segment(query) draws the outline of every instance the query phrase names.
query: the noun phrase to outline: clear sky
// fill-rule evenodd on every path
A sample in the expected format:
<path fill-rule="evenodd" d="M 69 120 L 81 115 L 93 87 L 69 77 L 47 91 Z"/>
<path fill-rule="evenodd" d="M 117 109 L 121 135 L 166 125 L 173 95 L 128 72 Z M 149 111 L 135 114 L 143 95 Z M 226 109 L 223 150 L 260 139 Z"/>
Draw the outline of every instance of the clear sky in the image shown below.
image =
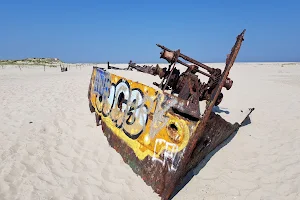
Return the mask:
<path fill-rule="evenodd" d="M 161 49 L 156 46 L 156 42 L 174 50 L 180 49 L 182 53 L 204 62 L 224 62 L 234 43 L 237 35 L 246 28 L 245 40 L 236 61 L 244 62 L 249 61 L 300 61 L 300 0 L 253 0 L 249 1 L 243 0 L 236 1 L 232 0 L 225 1 L 217 0 L 194 1 L 184 0 L 134 0 L 103 1 L 99 0 L 90 1 L 68 0 L 36 0 L 32 1 L 22 0 L 0 0 L 0 59 L 20 59 L 30 57 L 57 57 L 66 62 L 127 62 L 131 60 L 138 62 L 155 62 L 164 61 L 159 59 Z"/>

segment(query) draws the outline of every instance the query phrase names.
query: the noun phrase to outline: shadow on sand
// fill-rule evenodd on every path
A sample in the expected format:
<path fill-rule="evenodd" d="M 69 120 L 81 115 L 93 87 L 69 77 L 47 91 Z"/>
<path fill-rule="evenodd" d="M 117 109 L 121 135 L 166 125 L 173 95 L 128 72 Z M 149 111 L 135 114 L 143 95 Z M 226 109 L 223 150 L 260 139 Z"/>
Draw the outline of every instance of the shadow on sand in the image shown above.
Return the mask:
<path fill-rule="evenodd" d="M 218 106 L 214 106 L 213 108 L 213 112 L 218 113 L 223 113 L 228 114 L 231 113 L 227 110 L 220 109 Z"/>
<path fill-rule="evenodd" d="M 171 196 L 170 200 L 174 198 L 185 186 L 187 184 L 188 184 L 191 179 L 199 173 L 202 168 L 206 165 L 212 156 L 225 146 L 234 138 L 238 131 L 238 130 L 231 135 L 224 141 L 219 145 L 204 158 L 200 163 L 185 176 L 181 184 L 176 187 L 172 195 Z"/>
<path fill-rule="evenodd" d="M 235 136 L 239 130 L 239 129 L 232 134 L 225 140 L 220 144 L 205 157 L 200 163 L 185 176 L 181 184 L 178 185 L 171 196 L 170 200 L 174 198 L 185 186 L 187 184 L 188 184 L 191 179 L 198 174 L 203 167 L 207 164 L 211 157 L 215 155 L 218 151 L 228 144 Z M 245 126 L 249 124 L 251 124 L 251 120 L 249 116 L 247 116 L 243 122 L 241 124 L 239 128 Z"/>

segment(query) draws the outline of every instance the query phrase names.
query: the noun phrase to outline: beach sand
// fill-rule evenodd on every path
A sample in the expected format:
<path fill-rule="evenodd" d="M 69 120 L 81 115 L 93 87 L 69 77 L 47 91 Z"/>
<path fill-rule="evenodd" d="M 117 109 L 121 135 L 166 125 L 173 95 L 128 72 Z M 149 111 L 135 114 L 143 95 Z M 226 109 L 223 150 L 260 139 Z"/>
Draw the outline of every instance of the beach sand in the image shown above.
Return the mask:
<path fill-rule="evenodd" d="M 100 127 L 96 127 L 94 114 L 89 111 L 87 95 L 92 65 L 86 65 L 81 67 L 71 67 L 69 71 L 63 73 L 57 68 L 29 67 L 20 68 L 13 66 L 0 67 L 0 199 L 7 200 L 18 199 L 22 200 L 49 199 L 59 199 L 144 200 L 160 199 L 156 193 L 137 176 L 114 149 L 110 147 Z M 229 77 L 234 81 L 231 90 L 223 89 L 224 98 L 217 112 L 228 121 L 233 122 L 238 121 L 242 110 L 252 107 L 256 108 L 251 115 L 251 123 L 243 127 L 220 148 L 210 154 L 194 171 L 194 176 L 173 199 L 178 200 L 223 199 L 262 199 L 266 200 L 291 199 L 300 199 L 300 64 L 266 63 L 236 63 L 231 70 Z M 160 79 L 136 71 L 130 72 L 112 70 L 113 73 L 147 84 L 151 84 Z M 210 64 L 210 66 L 223 68 L 225 64 Z"/>

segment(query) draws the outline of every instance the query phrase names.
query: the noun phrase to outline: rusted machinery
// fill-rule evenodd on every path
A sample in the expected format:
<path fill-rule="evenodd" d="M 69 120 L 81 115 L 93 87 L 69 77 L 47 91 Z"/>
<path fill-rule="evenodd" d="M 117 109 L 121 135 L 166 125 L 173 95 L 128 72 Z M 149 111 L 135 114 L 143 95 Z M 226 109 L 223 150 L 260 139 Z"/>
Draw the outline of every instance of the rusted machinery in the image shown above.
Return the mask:
<path fill-rule="evenodd" d="M 102 126 L 102 130 L 109 143 L 122 157 L 125 163 L 129 164 L 133 171 L 142 177 L 146 184 L 152 187 L 155 192 L 163 199 L 169 199 L 177 186 L 181 183 L 186 174 L 197 165 L 204 157 L 232 134 L 238 130 L 241 124 L 237 122 L 233 124 L 226 121 L 220 116 L 212 111 L 214 106 L 219 104 L 223 97 L 221 91 L 223 87 L 229 90 L 232 86 L 233 81 L 227 76 L 236 58 L 244 38 L 245 29 L 237 38 L 236 42 L 226 60 L 226 65 L 223 71 L 209 67 L 177 51 L 173 51 L 163 46 L 157 45 L 162 48 L 161 57 L 170 63 L 168 69 L 157 66 L 138 66 L 131 61 L 126 70 L 135 69 L 142 72 L 157 75 L 162 79 L 161 83 L 156 83 L 157 89 L 113 74 L 106 70 L 97 67 L 93 67 L 88 93 L 90 111 L 95 112 L 96 124 Z M 207 101 L 206 108 L 202 116 L 199 111 L 199 101 Z M 182 73 L 174 67 L 177 62 L 188 68 Z M 208 82 L 200 81 L 197 72 L 209 77 Z M 108 64 L 108 69 L 121 69 L 112 66 Z M 181 58 L 193 64 L 188 64 L 180 60 Z M 207 72 L 202 71 L 198 68 L 204 68 Z M 248 115 L 254 110 L 250 109 Z M 171 94 L 166 91 L 171 89 Z"/>

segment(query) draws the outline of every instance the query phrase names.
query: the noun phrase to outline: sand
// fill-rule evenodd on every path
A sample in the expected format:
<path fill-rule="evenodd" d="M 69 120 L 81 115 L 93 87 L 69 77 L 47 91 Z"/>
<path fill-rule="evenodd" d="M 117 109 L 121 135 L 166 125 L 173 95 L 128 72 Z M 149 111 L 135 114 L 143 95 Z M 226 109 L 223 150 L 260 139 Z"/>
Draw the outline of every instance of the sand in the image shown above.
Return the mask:
<path fill-rule="evenodd" d="M 22 200 L 31 199 L 93 199 L 110 200 L 160 199 L 156 193 L 137 176 L 114 149 L 110 147 L 100 127 L 95 126 L 94 114 L 89 113 L 87 94 L 92 65 L 85 65 L 81 67 L 73 67 L 67 72 L 60 72 L 60 68 L 53 68 L 31 67 L 20 68 L 12 66 L 0 67 L 0 200 L 18 199 Z M 300 64 L 266 63 L 236 63 L 230 72 L 230 76 L 234 82 L 233 87 L 228 91 L 224 90 L 224 98 L 217 111 L 222 117 L 231 122 L 237 121 L 242 110 L 252 107 L 256 109 L 251 115 L 251 123 L 241 128 L 236 135 L 215 151 L 211 153 L 209 157 L 194 170 L 194 176 L 173 199 L 265 199 L 300 199 L 300 79 Z M 160 80 L 156 77 L 144 76 L 138 72 L 113 71 L 117 74 L 148 84 Z M 223 68 L 223 64 L 210 65 Z"/>

